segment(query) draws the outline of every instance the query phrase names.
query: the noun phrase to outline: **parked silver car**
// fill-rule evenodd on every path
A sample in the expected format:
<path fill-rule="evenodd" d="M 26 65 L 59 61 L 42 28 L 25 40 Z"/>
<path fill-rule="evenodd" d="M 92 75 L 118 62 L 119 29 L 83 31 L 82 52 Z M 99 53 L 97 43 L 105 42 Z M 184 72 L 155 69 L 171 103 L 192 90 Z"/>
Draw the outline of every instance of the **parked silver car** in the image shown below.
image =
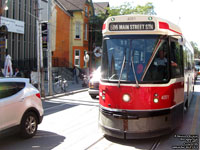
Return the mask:
<path fill-rule="evenodd" d="M 13 130 L 18 131 L 23 138 L 28 138 L 32 137 L 36 134 L 38 125 L 42 122 L 44 110 L 43 109 L 39 91 L 33 86 L 29 83 L 29 79 L 23 78 L 0 78 L 0 134 L 4 133 L 8 131 L 12 131 L 13 133 Z"/>

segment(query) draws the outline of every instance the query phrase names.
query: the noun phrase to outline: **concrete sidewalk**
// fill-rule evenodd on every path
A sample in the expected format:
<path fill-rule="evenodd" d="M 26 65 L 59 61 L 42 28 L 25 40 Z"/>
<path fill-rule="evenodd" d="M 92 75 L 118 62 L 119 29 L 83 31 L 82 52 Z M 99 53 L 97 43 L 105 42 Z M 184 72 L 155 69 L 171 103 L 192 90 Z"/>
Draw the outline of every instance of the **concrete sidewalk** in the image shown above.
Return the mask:
<path fill-rule="evenodd" d="M 62 93 L 58 94 L 56 94 L 53 90 L 53 95 L 51 96 L 49 95 L 48 88 L 48 81 L 45 81 L 45 85 L 44 83 L 45 89 L 45 97 L 42 97 L 42 100 L 47 100 L 53 98 L 62 96 L 76 93 L 86 91 L 88 90 L 88 87 L 82 87 L 82 85 L 83 81 L 81 80 L 80 79 L 78 84 L 73 81 L 68 81 L 68 88 L 67 92 Z"/>

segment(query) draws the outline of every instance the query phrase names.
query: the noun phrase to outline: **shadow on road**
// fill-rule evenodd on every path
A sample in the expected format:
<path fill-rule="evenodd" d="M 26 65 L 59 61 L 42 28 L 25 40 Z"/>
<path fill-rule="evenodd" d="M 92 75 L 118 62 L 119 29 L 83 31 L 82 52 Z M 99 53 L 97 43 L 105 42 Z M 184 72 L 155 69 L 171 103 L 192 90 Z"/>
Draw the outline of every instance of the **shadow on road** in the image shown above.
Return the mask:
<path fill-rule="evenodd" d="M 17 135 L 6 136 L 2 138 L 0 138 L 0 149 L 3 150 L 13 150 L 13 148 L 16 150 L 36 150 L 34 149 L 50 150 L 54 148 L 64 141 L 65 137 L 51 132 L 44 131 L 38 130 L 36 135 L 32 138 L 28 139 L 23 139 L 21 138 Z"/>
<path fill-rule="evenodd" d="M 52 101 L 44 101 L 43 103 L 43 107 L 45 111 L 44 112 L 44 116 L 46 116 L 57 112 L 71 108 L 78 105 L 73 104 L 68 104 L 64 102 L 58 102 L 56 103 Z"/>

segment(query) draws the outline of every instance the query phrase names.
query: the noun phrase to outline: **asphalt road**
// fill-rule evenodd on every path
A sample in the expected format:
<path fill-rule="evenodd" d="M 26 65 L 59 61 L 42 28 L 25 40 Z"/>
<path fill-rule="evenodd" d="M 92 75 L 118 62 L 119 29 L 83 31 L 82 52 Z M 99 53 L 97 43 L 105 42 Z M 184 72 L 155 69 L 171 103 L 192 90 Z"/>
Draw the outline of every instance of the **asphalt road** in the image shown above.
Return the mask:
<path fill-rule="evenodd" d="M 98 128 L 98 99 L 92 99 L 87 92 L 83 92 L 48 100 L 43 103 L 45 111 L 45 116 L 43 122 L 39 125 L 37 134 L 31 139 L 23 140 L 19 138 L 15 135 L 8 136 L 0 139 L 0 150 L 49 150 L 53 149 L 58 150 L 135 150 L 140 149 L 151 150 L 155 149 L 160 150 L 170 150 L 179 146 L 180 148 L 189 144 L 199 144 L 200 122 L 200 113 L 199 109 L 200 103 L 200 81 L 196 81 L 195 90 L 193 98 L 191 105 L 189 109 L 185 114 L 184 121 L 181 127 L 169 134 L 161 137 L 149 139 L 135 140 L 126 140 L 105 136 L 101 132 Z"/>

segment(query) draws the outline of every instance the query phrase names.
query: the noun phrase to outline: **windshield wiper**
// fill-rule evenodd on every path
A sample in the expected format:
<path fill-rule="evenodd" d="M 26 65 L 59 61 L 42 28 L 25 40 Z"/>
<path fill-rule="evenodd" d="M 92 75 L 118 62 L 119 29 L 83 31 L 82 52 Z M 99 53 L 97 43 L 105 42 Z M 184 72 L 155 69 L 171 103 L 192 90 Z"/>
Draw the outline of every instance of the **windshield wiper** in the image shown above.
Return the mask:
<path fill-rule="evenodd" d="M 125 64 L 126 59 L 126 55 L 124 53 L 124 57 L 121 69 L 119 78 L 118 83 L 118 87 L 120 87 L 120 82 L 122 74 Z"/>
<path fill-rule="evenodd" d="M 135 70 L 134 65 L 133 56 L 131 56 L 131 60 L 132 68 L 134 75 L 134 76 L 136 83 L 136 87 L 139 88 L 140 87 L 137 79 Z"/>

